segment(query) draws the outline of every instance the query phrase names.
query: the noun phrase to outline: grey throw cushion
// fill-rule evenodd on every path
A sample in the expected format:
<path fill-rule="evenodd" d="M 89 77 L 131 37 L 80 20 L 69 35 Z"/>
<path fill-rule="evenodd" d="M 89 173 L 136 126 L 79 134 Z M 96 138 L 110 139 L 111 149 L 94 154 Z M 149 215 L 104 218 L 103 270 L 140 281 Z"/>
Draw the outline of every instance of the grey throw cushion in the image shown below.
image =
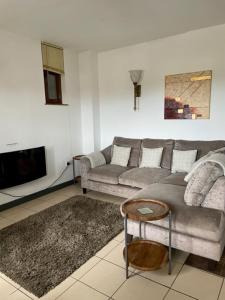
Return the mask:
<path fill-rule="evenodd" d="M 110 145 L 102 150 L 101 151 L 101 152 L 104 156 L 107 164 L 110 163 L 112 155 L 112 145 Z"/>
<path fill-rule="evenodd" d="M 158 148 L 162 147 L 163 149 L 161 164 L 161 166 L 162 168 L 171 169 L 172 155 L 172 153 L 174 145 L 174 141 L 170 139 L 156 139 L 145 138 L 142 142 L 142 147 L 145 148 Z"/>
<path fill-rule="evenodd" d="M 215 182 L 219 177 L 223 176 L 223 172 L 222 168 L 215 163 L 211 162 L 207 162 L 203 164 L 202 164 L 194 173 L 189 181 L 185 191 L 184 200 L 187 205 L 194 206 L 200 206 L 205 199 L 206 196 L 212 187 Z"/>
<path fill-rule="evenodd" d="M 131 147 L 131 151 L 130 156 L 128 163 L 128 166 L 137 167 L 139 164 L 140 153 L 141 143 L 141 139 L 136 139 L 119 137 L 115 137 L 113 141 L 113 145 L 115 145 L 123 147 Z"/>
<path fill-rule="evenodd" d="M 142 157 L 140 165 L 140 168 L 146 167 L 153 168 L 161 168 L 161 165 L 160 167 L 162 156 L 163 149 L 162 147 L 160 148 L 142 148 Z"/>
<path fill-rule="evenodd" d="M 207 141 L 196 141 L 180 140 L 176 140 L 175 143 L 174 149 L 179 150 L 192 150 L 197 149 L 198 151 L 197 156 L 197 160 L 208 153 L 208 152 L 216 150 L 220 148 L 225 147 L 225 141 L 221 140 Z"/>
<path fill-rule="evenodd" d="M 118 165 L 123 167 L 127 167 L 130 155 L 131 149 L 130 147 L 122 147 L 115 145 L 113 145 L 113 152 L 111 162 L 111 164 Z"/>
<path fill-rule="evenodd" d="M 171 173 L 182 172 L 189 172 L 191 169 L 196 159 L 197 151 L 198 150 L 186 150 L 188 151 L 173 150 L 172 169 Z"/>

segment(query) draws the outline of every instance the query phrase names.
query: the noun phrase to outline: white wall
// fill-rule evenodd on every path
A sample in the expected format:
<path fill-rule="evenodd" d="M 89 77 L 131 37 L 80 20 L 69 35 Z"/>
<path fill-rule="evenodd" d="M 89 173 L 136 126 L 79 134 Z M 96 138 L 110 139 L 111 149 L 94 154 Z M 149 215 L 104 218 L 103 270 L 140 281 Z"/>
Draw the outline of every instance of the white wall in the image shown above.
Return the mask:
<path fill-rule="evenodd" d="M 64 168 L 67 161 L 71 161 L 72 156 L 82 152 L 80 111 L 79 88 L 78 55 L 72 50 L 66 48 L 64 53 L 65 73 L 65 77 L 63 81 L 63 102 L 69 104 L 69 106 L 55 106 L 45 105 L 45 99 L 40 41 L 33 40 L 2 31 L 0 31 L 0 38 L 1 42 L 0 55 L 0 152 L 5 152 L 45 145 L 47 153 L 47 176 L 41 179 L 16 187 L 6 190 L 9 192 L 21 195 L 32 193 L 45 188 L 59 175 Z M 58 183 L 72 179 L 72 167 L 70 167 L 63 177 Z M 13 200 L 12 198 L 0 195 L 0 204 Z M 18 143 L 13 146 L 6 146 L 10 143 Z"/>
<path fill-rule="evenodd" d="M 178 138 L 189 139 L 225 139 L 225 33 L 225 25 L 208 28 L 133 46 L 100 53 L 98 57 L 99 65 L 100 120 L 101 136 L 101 147 L 108 146 L 112 141 L 114 135 L 129 137 Z M 209 69 L 213 71 L 211 103 L 211 114 L 209 120 L 164 120 L 164 75 L 205 70 Z M 140 109 L 137 113 L 133 111 L 133 85 L 129 77 L 128 70 L 137 69 L 144 69 L 144 78 L 142 82 L 142 96 L 140 99 Z"/>
<path fill-rule="evenodd" d="M 89 153 L 100 149 L 100 118 L 99 113 L 98 74 L 98 68 L 97 53 L 92 51 L 86 51 L 79 54 L 79 70 L 80 92 L 81 107 L 82 117 L 81 121 L 82 123 L 82 133 L 83 153 Z"/>
<path fill-rule="evenodd" d="M 63 100 L 70 106 L 45 106 L 45 101 L 40 42 L 6 32 L 0 31 L 1 48 L 0 53 L 0 152 L 14 151 L 20 149 L 45 145 L 47 150 L 47 162 L 48 176 L 24 185 L 8 189 L 11 193 L 22 194 L 32 193 L 45 188 L 50 183 L 60 174 L 66 163 L 75 154 L 90 152 L 110 144 L 115 135 L 130 137 L 177 138 L 190 139 L 225 139 L 225 72 L 225 25 L 222 25 L 137 45 L 99 53 L 87 51 L 78 55 L 71 49 L 65 49 L 64 55 L 65 65 L 65 77 L 63 81 Z M 164 75 L 211 69 L 213 73 L 211 104 L 211 114 L 209 120 L 164 120 Z M 144 69 L 144 78 L 142 84 L 142 96 L 140 100 L 140 111 L 133 112 L 133 85 L 129 77 L 128 70 L 137 68 Z M 72 168 L 69 169 L 60 182 L 72 179 Z M 0 195 L 0 204 L 11 201 L 11 198 Z M 17 142 L 17 145 L 11 147 L 6 144 Z"/>

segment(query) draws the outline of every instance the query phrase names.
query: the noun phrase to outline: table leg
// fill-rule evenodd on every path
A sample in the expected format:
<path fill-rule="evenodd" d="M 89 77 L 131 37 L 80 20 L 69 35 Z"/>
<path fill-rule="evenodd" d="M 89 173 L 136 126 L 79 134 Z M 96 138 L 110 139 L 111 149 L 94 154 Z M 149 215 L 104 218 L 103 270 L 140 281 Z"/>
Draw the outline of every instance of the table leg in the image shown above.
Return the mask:
<path fill-rule="evenodd" d="M 139 239 L 141 239 L 141 226 L 142 222 L 140 220 L 139 222 Z"/>
<path fill-rule="evenodd" d="M 171 229 L 172 223 L 172 213 L 170 209 L 169 214 L 169 261 L 168 272 L 169 276 L 171 274 L 172 264 L 172 254 L 171 243 L 172 227 Z"/>
<path fill-rule="evenodd" d="M 75 160 L 73 158 L 73 173 L 74 185 L 76 183 L 75 174 Z"/>
<path fill-rule="evenodd" d="M 126 279 L 128 279 L 128 248 L 127 233 L 127 215 L 125 215 L 124 221 L 125 237 L 125 256 L 126 272 Z"/>

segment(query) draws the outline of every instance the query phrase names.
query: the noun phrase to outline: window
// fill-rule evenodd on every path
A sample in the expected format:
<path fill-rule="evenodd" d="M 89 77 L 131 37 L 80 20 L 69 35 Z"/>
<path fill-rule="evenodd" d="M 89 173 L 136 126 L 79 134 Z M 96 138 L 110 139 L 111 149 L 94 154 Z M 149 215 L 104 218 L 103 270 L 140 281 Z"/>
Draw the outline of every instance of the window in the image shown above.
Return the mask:
<path fill-rule="evenodd" d="M 44 78 L 45 92 L 46 104 L 57 105 L 65 105 L 67 104 L 63 104 L 62 97 L 61 76 L 64 75 L 64 63 L 63 48 L 61 48 L 61 47 L 44 42 L 41 43 L 42 57 L 43 70 Z"/>
<path fill-rule="evenodd" d="M 62 104 L 62 100 L 61 81 L 61 75 L 57 73 L 51 72 L 53 71 L 44 70 L 44 76 L 45 90 L 46 104 Z"/>

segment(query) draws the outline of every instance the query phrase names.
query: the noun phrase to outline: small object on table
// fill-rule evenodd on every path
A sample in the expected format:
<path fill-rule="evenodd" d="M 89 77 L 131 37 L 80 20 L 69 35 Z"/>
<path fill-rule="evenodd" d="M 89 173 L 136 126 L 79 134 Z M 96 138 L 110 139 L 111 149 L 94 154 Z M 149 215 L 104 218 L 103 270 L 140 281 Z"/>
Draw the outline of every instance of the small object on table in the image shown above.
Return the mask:
<path fill-rule="evenodd" d="M 75 169 L 75 161 L 80 161 L 80 159 L 84 156 L 86 155 L 76 155 L 75 157 L 74 155 L 72 159 L 73 163 L 73 172 L 74 184 L 77 182 L 79 182 L 80 176 L 76 176 Z"/>
<path fill-rule="evenodd" d="M 122 207 L 122 210 L 125 216 L 124 220 L 125 236 L 125 241 L 124 256 L 126 264 L 126 278 L 128 278 L 128 268 L 129 264 L 133 267 L 139 270 L 146 271 L 150 271 L 158 269 L 164 266 L 167 261 L 169 260 L 168 274 L 171 274 L 171 229 L 172 215 L 170 207 L 165 203 L 163 201 L 150 199 L 138 199 L 136 200 L 131 200 L 124 203 Z M 142 222 L 153 221 L 159 220 L 164 218 L 169 215 L 169 250 L 168 252 L 167 247 L 160 243 L 151 240 L 146 240 L 142 239 L 141 226 Z M 139 221 L 139 240 L 135 240 L 128 244 L 127 227 L 127 223 L 128 219 Z"/>

